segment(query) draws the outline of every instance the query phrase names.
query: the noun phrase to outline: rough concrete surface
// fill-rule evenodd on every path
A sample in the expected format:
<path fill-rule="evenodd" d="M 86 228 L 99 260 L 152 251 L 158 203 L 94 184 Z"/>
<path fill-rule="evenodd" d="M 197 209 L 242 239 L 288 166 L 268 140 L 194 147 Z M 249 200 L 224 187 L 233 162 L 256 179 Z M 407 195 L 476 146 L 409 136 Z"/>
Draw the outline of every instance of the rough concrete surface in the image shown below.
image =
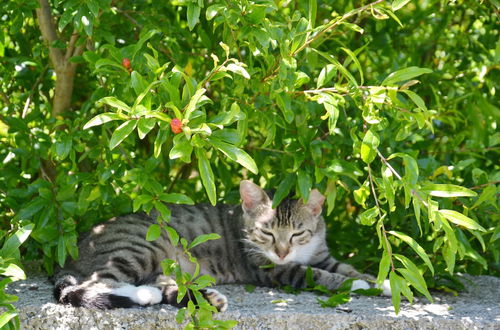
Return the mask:
<path fill-rule="evenodd" d="M 465 276 L 463 281 L 468 290 L 458 296 L 438 294 L 434 295 L 434 303 L 430 303 L 424 297 L 412 305 L 407 302 L 402 302 L 400 315 L 396 316 L 390 298 L 354 296 L 349 303 L 333 308 L 321 308 L 317 302 L 318 296 L 313 293 L 287 294 L 279 290 L 266 288 L 257 288 L 251 293 L 247 292 L 243 286 L 233 285 L 220 286 L 217 288 L 229 298 L 229 307 L 227 311 L 216 316 L 220 319 L 231 319 L 239 321 L 237 329 L 409 329 L 500 329 L 500 278 L 485 276 L 477 277 Z M 11 284 L 9 291 L 19 296 L 18 307 L 22 329 L 172 329 L 182 328 L 175 321 L 176 308 L 168 305 L 159 305 L 146 308 L 120 309 L 104 311 L 70 307 L 56 304 L 52 296 L 52 286 L 42 275 L 24 281 Z"/>

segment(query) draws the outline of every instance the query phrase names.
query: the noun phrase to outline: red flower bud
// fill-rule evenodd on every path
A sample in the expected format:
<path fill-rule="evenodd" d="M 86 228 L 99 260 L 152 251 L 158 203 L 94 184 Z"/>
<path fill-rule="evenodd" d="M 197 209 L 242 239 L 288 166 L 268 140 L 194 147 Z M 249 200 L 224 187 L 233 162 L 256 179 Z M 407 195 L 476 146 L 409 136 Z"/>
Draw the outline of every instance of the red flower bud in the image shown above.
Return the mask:
<path fill-rule="evenodd" d="M 175 118 L 171 120 L 170 125 L 173 133 L 176 134 L 181 133 L 182 131 L 182 123 L 179 119 Z"/>
<path fill-rule="evenodd" d="M 131 62 L 129 58 L 123 58 L 122 61 L 122 66 L 128 70 L 130 70 L 131 66 Z"/>

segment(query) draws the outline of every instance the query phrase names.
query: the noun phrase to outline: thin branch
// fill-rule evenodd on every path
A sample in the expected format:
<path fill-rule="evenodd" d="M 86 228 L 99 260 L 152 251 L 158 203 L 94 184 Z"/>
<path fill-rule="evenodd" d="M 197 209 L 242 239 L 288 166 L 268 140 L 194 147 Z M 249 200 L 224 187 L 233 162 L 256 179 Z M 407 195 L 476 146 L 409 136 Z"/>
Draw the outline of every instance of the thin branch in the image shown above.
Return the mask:
<path fill-rule="evenodd" d="M 399 174 L 390 164 L 386 158 L 382 155 L 378 149 L 377 148 L 377 152 L 379 156 L 383 162 L 397 178 L 398 178 L 401 182 L 402 178 Z"/>
<path fill-rule="evenodd" d="M 387 233 L 384 225 L 382 216 L 380 210 L 381 210 L 377 195 L 376 194 L 375 188 L 372 176 L 371 168 L 370 164 L 366 164 L 368 165 L 368 171 L 370 184 L 373 196 L 374 196 L 375 202 L 378 210 L 379 220 L 381 224 L 381 227 L 383 235 L 385 239 L 387 252 L 390 259 L 392 270 L 393 271 L 395 271 L 395 268 L 392 256 L 392 250 L 391 246 L 387 237 Z"/>
<path fill-rule="evenodd" d="M 75 47 L 75 45 L 78 39 L 79 35 L 77 31 L 74 31 L 70 38 L 66 52 L 65 56 L 65 60 L 68 61 L 73 55 Z"/>
<path fill-rule="evenodd" d="M 373 6 L 385 1 L 386 0 L 378 0 L 366 5 L 353 10 L 343 15 L 340 19 L 333 22 L 326 27 L 315 35 L 309 39 L 301 46 L 291 54 L 292 57 L 307 47 L 313 42 L 315 41 L 325 33 L 329 31 L 347 19 Z"/>
<path fill-rule="evenodd" d="M 480 188 L 485 187 L 491 185 L 495 185 L 499 183 L 500 183 L 500 181 L 493 181 L 491 182 L 487 182 L 489 183 L 482 184 L 468 188 L 472 190 L 478 189 L 482 189 Z"/>
<path fill-rule="evenodd" d="M 36 11 L 39 23 L 39 27 L 43 38 L 48 44 L 49 48 L 49 55 L 54 66 L 57 67 L 62 63 L 64 58 L 61 50 L 57 48 L 52 47 L 53 43 L 59 40 L 56 29 L 54 24 L 50 5 L 47 0 L 39 0 L 40 8 L 37 8 Z"/>

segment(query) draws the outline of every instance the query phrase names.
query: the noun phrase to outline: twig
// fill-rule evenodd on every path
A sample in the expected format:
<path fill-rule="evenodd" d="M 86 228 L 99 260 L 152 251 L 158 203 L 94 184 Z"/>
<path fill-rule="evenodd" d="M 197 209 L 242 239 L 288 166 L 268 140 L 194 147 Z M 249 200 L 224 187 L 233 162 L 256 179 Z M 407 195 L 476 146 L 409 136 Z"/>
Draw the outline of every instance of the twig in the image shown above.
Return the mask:
<path fill-rule="evenodd" d="M 377 0 L 367 5 L 366 5 L 353 10 L 343 15 L 340 19 L 333 22 L 315 35 L 309 39 L 301 46 L 291 54 L 292 58 L 294 56 L 315 41 L 321 36 L 325 33 L 332 29 L 347 19 L 373 6 L 380 3 L 386 1 L 384 0 Z"/>
<path fill-rule="evenodd" d="M 493 185 L 500 183 L 500 181 L 494 181 L 490 182 L 487 183 L 483 184 L 482 184 L 475 186 L 468 188 L 472 190 L 476 189 L 479 189 L 486 186 Z"/>
<path fill-rule="evenodd" d="M 384 236 L 385 239 L 387 252 L 389 256 L 391 264 L 392 271 L 395 271 L 395 268 L 392 256 L 392 249 L 387 237 L 387 233 L 385 228 L 380 210 L 381 210 L 379 202 L 376 193 L 372 176 L 371 168 L 370 164 L 366 164 L 368 165 L 368 171 L 370 184 L 377 208 L 379 210 L 378 214 L 381 225 L 382 232 Z"/>
<path fill-rule="evenodd" d="M 402 178 L 399 174 L 390 164 L 386 158 L 382 155 L 378 149 L 377 148 L 377 152 L 379 156 L 383 162 L 397 178 L 398 178 L 401 182 Z"/>

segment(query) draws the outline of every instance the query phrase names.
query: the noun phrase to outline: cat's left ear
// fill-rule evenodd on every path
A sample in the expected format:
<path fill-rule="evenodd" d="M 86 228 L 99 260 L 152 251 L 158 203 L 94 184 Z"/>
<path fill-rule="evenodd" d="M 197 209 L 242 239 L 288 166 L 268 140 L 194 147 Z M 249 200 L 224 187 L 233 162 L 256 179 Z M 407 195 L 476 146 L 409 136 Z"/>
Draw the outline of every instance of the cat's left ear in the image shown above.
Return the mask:
<path fill-rule="evenodd" d="M 322 211 L 322 207 L 325 200 L 325 198 L 317 189 L 313 189 L 310 193 L 308 202 L 304 204 L 304 208 L 305 207 L 315 216 L 316 216 L 320 215 Z"/>

